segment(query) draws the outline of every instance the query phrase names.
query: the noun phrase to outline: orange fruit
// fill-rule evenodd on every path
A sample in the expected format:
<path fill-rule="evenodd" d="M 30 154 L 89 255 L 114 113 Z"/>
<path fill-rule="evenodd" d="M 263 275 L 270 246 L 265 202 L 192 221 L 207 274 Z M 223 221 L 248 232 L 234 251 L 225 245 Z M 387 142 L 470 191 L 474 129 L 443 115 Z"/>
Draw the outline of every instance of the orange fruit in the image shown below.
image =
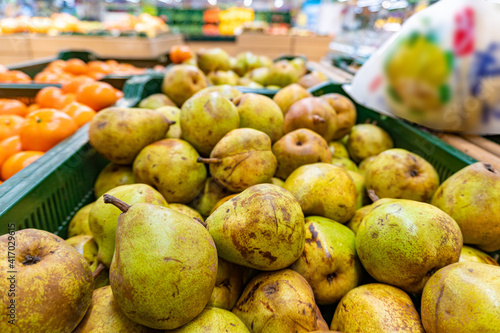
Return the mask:
<path fill-rule="evenodd" d="M 47 151 L 63 140 L 72 135 L 78 128 L 76 122 L 68 115 L 63 112 L 51 109 L 41 109 L 31 113 L 26 116 L 26 120 L 21 128 L 20 133 L 21 142 L 23 149 L 41 151 Z"/>
<path fill-rule="evenodd" d="M 0 99 L 0 115 L 10 115 L 14 114 L 15 115 L 24 116 L 28 113 L 27 110 L 27 106 L 22 102 L 17 100 L 11 99 Z"/>
<path fill-rule="evenodd" d="M 25 119 L 17 115 L 0 115 L 0 140 L 2 140 L 10 137 L 16 135 L 18 135 L 23 124 L 25 120 Z"/>
<path fill-rule="evenodd" d="M 95 82 L 81 85 L 76 94 L 76 101 L 92 108 L 93 110 L 98 111 L 104 108 L 114 105 L 118 99 L 116 93 L 116 89 L 109 84 L 104 82 L 99 82 L 97 81 Z"/>
<path fill-rule="evenodd" d="M 59 59 L 56 60 L 51 62 L 44 70 L 45 71 L 63 71 L 66 66 L 66 61 Z"/>
<path fill-rule="evenodd" d="M 1 73 L 0 74 L 0 82 L 5 83 L 30 83 L 33 81 L 32 80 L 28 75 L 23 72 L 16 70 L 13 70 Z"/>
<path fill-rule="evenodd" d="M 17 135 L 5 139 L 1 141 L 0 142 L 0 166 L 11 156 L 21 151 L 22 149 L 20 138 L 18 135 Z"/>
<path fill-rule="evenodd" d="M 67 83 L 62 86 L 62 92 L 67 93 L 76 93 L 79 87 L 83 84 L 92 82 L 96 81 L 94 79 L 88 76 L 82 75 L 78 76 L 77 76 L 72 79 Z"/>
<path fill-rule="evenodd" d="M 170 59 L 173 63 L 181 63 L 192 58 L 193 54 L 189 46 L 185 45 L 175 45 L 171 47 L 169 55 Z"/>
<path fill-rule="evenodd" d="M 88 71 L 91 72 L 95 72 L 104 74 L 108 74 L 112 73 L 113 70 L 111 66 L 106 63 L 102 61 L 90 61 L 87 65 L 88 67 Z"/>
<path fill-rule="evenodd" d="M 37 104 L 36 103 L 29 105 L 27 108 L 27 113 L 25 114 L 28 114 L 36 110 L 40 109 L 40 106 Z"/>
<path fill-rule="evenodd" d="M 90 71 L 86 74 L 90 77 L 95 80 L 99 80 L 105 77 L 107 75 L 105 74 L 100 72 L 94 71 Z"/>
<path fill-rule="evenodd" d="M 60 88 L 54 87 L 45 87 L 40 90 L 37 94 L 35 98 L 36 104 L 37 104 L 42 108 L 57 108 L 58 103 L 59 103 L 62 96 L 62 92 Z"/>
<path fill-rule="evenodd" d="M 62 109 L 68 105 L 76 101 L 76 95 L 73 93 L 69 93 L 67 94 L 63 94 L 59 99 L 59 101 L 56 107 L 56 109 Z"/>
<path fill-rule="evenodd" d="M 88 70 L 87 64 L 83 61 L 79 59 L 75 58 L 66 61 L 66 64 L 64 68 L 64 71 L 75 75 L 80 75 L 85 74 L 89 71 Z"/>
<path fill-rule="evenodd" d="M 1 170 L 1 176 L 4 181 L 8 179 L 21 170 L 35 161 L 42 156 L 45 152 L 37 151 L 22 151 L 24 152 L 19 152 L 9 157 L 3 164 Z"/>
<path fill-rule="evenodd" d="M 82 126 L 89 121 L 94 117 L 96 113 L 94 110 L 87 106 L 77 102 L 72 102 L 63 109 L 61 110 L 75 120 L 78 127 Z"/>

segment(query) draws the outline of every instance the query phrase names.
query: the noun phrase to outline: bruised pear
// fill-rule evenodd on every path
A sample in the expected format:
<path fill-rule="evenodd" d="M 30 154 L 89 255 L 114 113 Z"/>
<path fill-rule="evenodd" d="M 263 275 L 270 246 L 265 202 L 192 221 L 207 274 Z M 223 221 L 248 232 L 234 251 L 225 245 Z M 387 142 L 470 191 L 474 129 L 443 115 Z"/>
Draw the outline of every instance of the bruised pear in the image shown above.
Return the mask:
<path fill-rule="evenodd" d="M 166 73 L 163 81 L 161 91 L 165 94 L 180 108 L 184 103 L 186 101 L 197 92 L 207 87 L 207 79 L 201 70 L 196 66 L 180 64 L 182 65 L 175 65 Z"/>
<path fill-rule="evenodd" d="M 312 130 L 321 135 L 327 142 L 332 140 L 337 129 L 337 115 L 333 108 L 325 101 L 317 97 L 308 97 L 295 102 L 289 109 L 285 116 L 285 134 L 300 128 L 307 128 Z"/>
<path fill-rule="evenodd" d="M 321 329 L 327 329 L 327 326 L 316 305 L 313 292 L 305 279 L 295 271 L 288 269 L 273 272 L 263 273 L 252 279 L 246 287 L 232 311 L 241 319 L 252 332 L 257 333 L 263 332 L 284 333 L 296 332 L 305 333 Z"/>
<path fill-rule="evenodd" d="M 205 182 L 203 189 L 191 202 L 189 205 L 201 214 L 205 218 L 209 216 L 212 210 L 217 203 L 223 198 L 231 194 L 231 192 L 226 189 L 218 184 L 212 177 L 208 177 Z"/>
<path fill-rule="evenodd" d="M 216 92 L 212 92 L 194 96 L 183 104 L 181 111 L 181 122 L 182 138 L 189 143 L 203 156 L 209 156 L 212 150 L 222 137 L 232 130 L 238 128 L 240 123 L 240 118 L 235 105 L 221 94 Z"/>
<path fill-rule="evenodd" d="M 348 138 L 347 145 L 350 157 L 356 162 L 358 163 L 371 156 L 375 156 L 384 151 L 393 148 L 393 141 L 389 134 L 384 129 L 372 124 L 359 124 L 352 127 Z"/>
<path fill-rule="evenodd" d="M 277 163 L 276 159 L 271 150 L 271 142 L 269 136 L 262 132 L 248 128 L 242 128 L 231 131 L 220 140 L 214 148 L 209 159 L 202 158 L 198 158 L 198 161 L 209 164 L 210 172 L 215 181 L 227 189 L 233 192 L 239 192 L 253 185 L 270 182 L 276 170 Z"/>
<path fill-rule="evenodd" d="M 111 189 L 123 185 L 131 184 L 135 183 L 133 171 L 130 165 L 121 165 L 110 163 L 100 172 L 98 176 L 94 185 L 94 192 L 96 199 Z"/>
<path fill-rule="evenodd" d="M 166 106 L 176 106 L 175 103 L 170 100 L 165 94 L 159 93 L 158 94 L 154 94 L 149 96 L 142 100 L 139 104 L 139 108 L 143 108 L 155 110 L 161 107 Z"/>
<path fill-rule="evenodd" d="M 236 264 L 267 271 L 282 269 L 293 263 L 303 252 L 305 232 L 304 227 L 304 216 L 297 201 L 292 194 L 280 187 L 269 184 L 259 184 L 251 187 L 219 206 L 206 220 L 207 228 L 212 236 L 217 247 L 219 257 Z"/>
<path fill-rule="evenodd" d="M 272 148 L 273 152 L 277 159 L 278 164 L 275 176 L 284 180 L 296 169 L 303 165 L 320 162 L 329 163 L 331 160 L 331 154 L 326 141 L 318 134 L 308 129 L 302 128 L 289 133 L 288 133 L 274 144 Z"/>
<path fill-rule="evenodd" d="M 298 79 L 298 75 L 296 70 L 293 65 L 292 65 L 286 60 L 282 60 L 273 64 L 270 68 L 267 80 L 267 85 L 275 85 L 281 87 L 285 87 L 293 83 L 297 83 Z"/>
<path fill-rule="evenodd" d="M 338 127 L 333 139 L 335 140 L 339 140 L 346 135 L 349 134 L 352 128 L 356 124 L 357 115 L 356 108 L 353 102 L 348 98 L 342 95 L 333 93 L 321 96 L 321 98 L 328 102 L 330 105 L 337 113 Z"/>
<path fill-rule="evenodd" d="M 276 103 L 281 109 L 285 116 L 289 109 L 295 102 L 308 97 L 312 97 L 312 94 L 307 91 L 306 89 L 295 83 L 285 87 L 280 90 L 274 95 L 273 99 Z"/>

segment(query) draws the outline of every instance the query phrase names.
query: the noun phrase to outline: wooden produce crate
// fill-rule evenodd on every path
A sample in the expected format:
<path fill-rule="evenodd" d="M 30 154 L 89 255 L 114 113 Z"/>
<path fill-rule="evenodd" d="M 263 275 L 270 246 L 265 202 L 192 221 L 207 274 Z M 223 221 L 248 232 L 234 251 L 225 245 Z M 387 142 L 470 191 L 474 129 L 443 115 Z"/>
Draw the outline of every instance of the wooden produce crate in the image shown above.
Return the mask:
<path fill-rule="evenodd" d="M 295 36 L 294 35 L 292 45 L 292 54 L 303 55 L 310 60 L 314 61 L 318 61 L 326 55 L 329 50 L 329 45 L 332 39 L 331 37 L 327 36 L 311 36 L 307 37 Z"/>
<path fill-rule="evenodd" d="M 276 58 L 280 56 L 294 54 L 292 44 L 293 40 L 293 36 L 272 36 L 255 33 L 246 33 L 236 37 L 236 43 L 237 53 L 246 51 L 250 51 L 255 54 L 260 55 L 267 56 L 271 58 Z"/>
<path fill-rule="evenodd" d="M 14 36 L 0 36 L 0 64 L 6 65 L 19 62 L 26 61 L 31 59 L 31 53 L 30 38 L 26 35 L 18 35 Z"/>

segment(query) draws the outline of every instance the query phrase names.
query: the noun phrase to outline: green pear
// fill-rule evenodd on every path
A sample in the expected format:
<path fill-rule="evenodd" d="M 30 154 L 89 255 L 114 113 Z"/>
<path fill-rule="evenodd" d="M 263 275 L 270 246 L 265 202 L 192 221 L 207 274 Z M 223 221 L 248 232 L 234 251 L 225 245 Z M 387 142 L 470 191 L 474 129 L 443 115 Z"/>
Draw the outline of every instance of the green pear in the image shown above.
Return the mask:
<path fill-rule="evenodd" d="M 217 86 L 211 86 L 199 91 L 194 95 L 192 96 L 198 96 L 207 93 L 216 92 L 221 94 L 222 96 L 231 101 L 235 100 L 238 97 L 242 95 L 242 92 L 235 88 L 235 87 L 228 85 L 221 85 Z"/>
<path fill-rule="evenodd" d="M 395 287 L 382 284 L 374 283 L 360 286 L 352 290 L 343 297 L 336 309 L 333 320 L 330 326 L 331 330 L 337 330 L 343 332 L 404 332 L 423 333 L 425 332 L 420 321 L 419 315 L 410 297 L 403 291 Z"/>
<path fill-rule="evenodd" d="M 288 269 L 278 271 L 263 273 L 252 279 L 246 287 L 232 311 L 241 319 L 252 332 L 257 333 L 263 332 L 286 333 L 292 332 L 305 333 L 320 329 L 327 329 L 327 326 L 316 305 L 313 292 L 305 279 L 295 271 Z"/>
<path fill-rule="evenodd" d="M 198 158 L 198 161 L 209 164 L 210 173 L 216 182 L 230 191 L 235 192 L 239 192 L 253 185 L 270 182 L 275 173 L 277 165 L 276 159 L 271 150 L 271 141 L 268 135 L 260 131 L 248 128 L 240 128 L 232 131 L 225 135 L 216 145 L 210 155 L 210 159 Z"/>
<path fill-rule="evenodd" d="M 500 325 L 500 267 L 481 263 L 467 262 L 461 262 L 444 267 L 434 274 L 426 284 L 422 294 L 421 315 L 423 325 L 427 333 L 448 332 L 498 332 Z"/>
<path fill-rule="evenodd" d="M 266 133 L 270 138 L 273 143 L 280 139 L 284 134 L 284 119 L 280 107 L 270 98 L 263 95 L 248 93 L 249 94 L 244 94 L 234 100 L 233 101 L 237 108 L 240 120 L 239 128 L 252 128 Z"/>
<path fill-rule="evenodd" d="M 313 290 L 315 299 L 318 304 L 332 304 L 338 302 L 347 292 L 356 287 L 360 283 L 362 276 L 362 267 L 356 253 L 356 236 L 349 228 L 337 222 L 326 218 L 316 216 L 306 217 L 305 224 L 306 234 L 304 251 L 299 259 L 289 267 L 301 274 L 307 281 Z"/>
<path fill-rule="evenodd" d="M 170 138 L 179 139 L 182 137 L 182 133 L 180 125 L 180 114 L 181 110 L 174 106 L 164 106 L 155 110 L 163 115 L 172 122 L 176 122 L 169 126 L 169 128 L 164 138 Z"/>
<path fill-rule="evenodd" d="M 209 216 L 213 208 L 218 201 L 232 193 L 226 189 L 218 184 L 212 177 L 208 177 L 205 182 L 203 189 L 191 202 L 189 205 L 201 214 L 205 218 Z"/>
<path fill-rule="evenodd" d="M 378 281 L 396 286 L 410 293 L 420 293 L 428 280 L 438 269 L 453 263 L 458 262 L 462 246 L 462 236 L 459 226 L 449 215 L 429 204 L 408 200 L 392 200 L 375 208 L 363 219 L 356 236 L 356 245 L 359 257 L 364 267 L 370 275 Z"/>
<path fill-rule="evenodd" d="M 254 69 L 246 74 L 245 76 L 254 82 L 255 82 L 262 85 L 266 85 L 267 80 L 269 75 L 269 68 L 265 67 L 260 67 L 262 68 L 258 68 Z"/>
<path fill-rule="evenodd" d="M 222 137 L 232 130 L 238 128 L 240 123 L 240 119 L 238 111 L 233 103 L 219 93 L 213 92 L 195 96 L 187 101 L 183 106 L 181 110 L 181 126 L 183 139 L 190 143 L 202 156 L 209 156 L 212 150 Z"/>
<path fill-rule="evenodd" d="M 230 63 L 229 56 L 227 52 L 220 48 L 212 48 L 210 49 L 202 49 L 197 53 L 198 63 L 198 67 L 206 74 L 216 71 L 225 71 L 230 70 Z"/>
<path fill-rule="evenodd" d="M 365 216 L 373 209 L 372 205 L 368 205 L 357 209 L 356 212 L 346 225 L 349 228 L 356 234 L 357 234 L 360 225 Z"/>
<path fill-rule="evenodd" d="M 248 72 L 256 68 L 263 67 L 268 67 L 265 63 L 268 61 L 261 59 L 257 56 L 250 52 L 242 52 L 236 56 L 236 60 L 234 65 L 231 69 L 235 71 L 238 75 L 243 76 Z"/>
<path fill-rule="evenodd" d="M 264 88 L 264 86 L 254 81 L 247 77 L 243 77 L 239 79 L 238 84 L 240 86 L 242 86 L 250 88 L 260 89 Z"/>
<path fill-rule="evenodd" d="M 271 184 L 278 186 L 283 188 L 284 186 L 284 181 L 278 178 L 274 177 L 271 180 Z"/>
<path fill-rule="evenodd" d="M 367 190 L 373 190 L 379 198 L 389 198 L 406 199 L 425 202 L 429 202 L 432 196 L 439 186 L 439 175 L 432 165 L 421 157 L 406 150 L 402 149 L 389 149 L 379 154 L 368 166 L 365 173 L 366 183 Z"/>
<path fill-rule="evenodd" d="M 165 94 L 159 93 L 158 94 L 154 94 L 147 97 L 140 102 L 138 106 L 140 108 L 150 109 L 155 110 L 161 107 L 166 106 L 172 106 L 176 107 L 175 103 L 170 100 Z"/>
<path fill-rule="evenodd" d="M 346 147 L 339 141 L 332 141 L 328 143 L 330 150 L 332 154 L 332 157 L 345 158 L 349 158 L 349 154 Z"/>
<path fill-rule="evenodd" d="M 200 213 L 199 213 L 194 209 L 188 206 L 181 204 L 176 203 L 172 203 L 168 205 L 168 209 L 169 208 L 185 215 L 192 218 L 198 219 L 203 222 L 205 220 L 204 219 Z"/>
<path fill-rule="evenodd" d="M 358 163 L 371 156 L 375 156 L 384 151 L 394 147 L 393 140 L 387 132 L 378 126 L 371 124 L 359 124 L 352 127 L 347 143 L 347 147 L 351 158 Z"/>
<path fill-rule="evenodd" d="M 95 182 L 94 187 L 94 193 L 96 198 L 101 196 L 108 191 L 118 186 L 130 184 L 134 184 L 135 180 L 132 168 L 130 165 L 121 165 L 110 163 L 100 172 Z"/>
<path fill-rule="evenodd" d="M 345 223 L 352 218 L 356 210 L 357 200 L 356 187 L 350 175 L 342 168 L 326 163 L 316 163 L 302 166 L 297 169 L 286 179 L 284 188 L 289 191 L 296 197 L 300 204 L 305 215 L 317 215 L 332 219 L 341 223 Z"/>
<path fill-rule="evenodd" d="M 114 254 L 117 223 L 118 218 L 121 212 L 118 208 L 106 204 L 102 195 L 95 203 L 90 212 L 89 217 L 89 223 L 90 229 L 98 246 L 98 261 L 108 267 L 110 266 Z M 134 184 L 130 185 L 124 185 L 114 188 L 106 193 L 116 197 L 130 204 L 134 204 L 140 202 L 146 202 L 166 207 L 168 204 L 160 193 L 148 185 L 144 184 Z"/>
<path fill-rule="evenodd" d="M 353 161 L 348 158 L 340 157 L 333 157 L 331 160 L 331 164 L 341 167 L 349 171 L 358 172 L 359 172 L 359 170 L 357 166 Z"/>
<path fill-rule="evenodd" d="M 219 85 L 237 85 L 239 80 L 239 76 L 235 73 L 232 71 L 225 71 L 217 70 L 219 71 L 215 71 L 208 74 L 208 79 L 211 84 L 216 86 Z"/>
<path fill-rule="evenodd" d="M 338 123 L 338 128 L 334 136 L 334 140 L 339 140 L 343 137 L 351 132 L 352 127 L 356 124 L 357 114 L 356 108 L 353 102 L 348 98 L 342 95 L 333 93 L 321 96 L 321 98 L 328 102 L 332 108 L 336 111 L 337 115 Z"/>
<path fill-rule="evenodd" d="M 203 73 L 198 67 L 190 65 L 176 65 L 166 72 L 161 89 L 164 94 L 166 94 L 179 108 L 192 96 L 199 91 L 207 87 L 207 79 Z"/>
<path fill-rule="evenodd" d="M 284 124 L 285 134 L 300 128 L 307 128 L 312 130 L 321 135 L 327 142 L 331 141 L 337 129 L 337 116 L 335 110 L 325 101 L 317 97 L 307 97 L 296 102 L 289 108 L 284 119 Z"/>
<path fill-rule="evenodd" d="M 90 307 L 82 320 L 73 332 L 74 333 L 95 333 L 118 332 L 143 333 L 151 333 L 156 331 L 147 327 L 134 322 L 126 317 L 114 300 L 112 290 L 110 286 L 106 286 L 101 288 L 94 290 Z"/>
<path fill-rule="evenodd" d="M 142 150 L 134 161 L 133 168 L 136 181 L 153 186 L 163 195 L 168 202 L 177 203 L 188 203 L 201 192 L 207 175 L 205 166 L 201 163 L 196 162 L 199 156 L 197 152 L 190 144 L 185 141 L 177 139 L 165 139 L 149 145 Z"/>
<path fill-rule="evenodd" d="M 249 188 L 217 208 L 206 220 L 207 228 L 214 240 L 220 257 L 230 262 L 240 265 L 266 271 L 282 269 L 296 261 L 303 251 L 305 234 L 304 225 L 304 218 L 299 204 L 292 194 L 280 187 L 270 184 L 260 184 Z"/>
<path fill-rule="evenodd" d="M 298 79 L 298 84 L 307 89 L 311 88 L 321 83 L 328 81 L 328 78 L 322 73 L 317 71 L 313 71 L 310 73 L 305 75 Z"/>
<path fill-rule="evenodd" d="M 89 140 L 91 145 L 103 156 L 111 162 L 122 165 L 127 165 L 132 163 L 138 153 L 146 146 L 151 143 L 159 140 L 164 137 L 168 130 L 170 122 L 162 115 L 154 110 L 144 109 L 128 109 L 112 107 L 102 110 L 96 114 L 90 122 L 89 133 Z"/>
<path fill-rule="evenodd" d="M 185 325 L 177 329 L 168 332 L 183 333 L 214 332 L 250 333 L 250 332 L 242 321 L 236 315 L 229 311 L 215 307 L 207 307 L 194 319 Z"/>
<path fill-rule="evenodd" d="M 209 302 L 208 302 L 207 306 L 225 309 L 230 311 L 234 306 L 241 294 L 243 290 L 246 278 L 251 269 L 231 263 L 219 257 L 218 263 L 216 283 Z"/>
<path fill-rule="evenodd" d="M 275 63 L 273 63 L 269 70 L 267 81 L 267 85 L 275 85 L 281 87 L 285 87 L 298 81 L 298 76 L 295 67 L 289 63 L 290 62 L 286 60 L 282 60 Z"/>
<path fill-rule="evenodd" d="M 283 88 L 274 95 L 273 99 L 276 103 L 281 109 L 285 116 L 289 109 L 295 102 L 308 97 L 312 97 L 312 94 L 298 84 L 292 84 Z"/>
<path fill-rule="evenodd" d="M 94 240 L 93 236 L 85 235 L 79 235 L 67 239 L 66 242 L 78 251 L 82 255 L 83 255 L 89 266 L 92 272 L 94 272 L 98 265 L 97 254 L 98 256 L 98 249 L 97 244 Z"/>
<path fill-rule="evenodd" d="M 457 222 L 461 229 L 464 237 L 464 243 L 474 245 L 480 249 L 487 252 L 492 252 L 500 250 L 500 171 L 489 164 L 483 163 L 475 163 L 459 171 L 449 178 L 439 187 L 431 201 L 432 204 L 450 215 Z"/>
<path fill-rule="evenodd" d="M 371 156 L 362 160 L 359 164 L 358 167 L 359 172 L 363 175 L 366 176 L 366 170 L 367 170 L 369 165 L 377 156 L 376 154 L 375 156 Z"/>
<path fill-rule="evenodd" d="M 295 69 L 299 78 L 306 74 L 307 71 L 306 62 L 303 58 L 301 58 L 298 57 L 291 60 L 290 59 L 290 63 Z"/>
<path fill-rule="evenodd" d="M 369 199 L 366 191 L 365 184 L 365 177 L 357 172 L 352 171 L 348 169 L 348 172 L 351 177 L 352 178 L 356 188 L 357 198 L 357 209 L 358 209 L 369 203 Z"/>
<path fill-rule="evenodd" d="M 116 236 L 116 249 L 110 270 L 110 283 L 115 301 L 128 318 L 139 324 L 156 329 L 168 330 L 178 328 L 195 318 L 204 308 L 211 296 L 215 284 L 217 272 L 217 251 L 214 243 L 205 227 L 196 220 L 168 208 L 148 203 L 136 203 L 130 206 L 112 196 L 104 195 L 107 203 L 119 208 L 123 213 L 119 215 Z"/>
<path fill-rule="evenodd" d="M 68 237 L 72 237 L 80 235 L 92 235 L 89 225 L 89 214 L 91 209 L 94 204 L 94 201 L 78 210 L 71 220 L 68 227 Z"/>
<path fill-rule="evenodd" d="M 326 141 L 320 135 L 309 129 L 302 128 L 288 133 L 275 143 L 272 148 L 273 152 L 277 159 L 277 168 L 275 176 L 282 179 L 286 179 L 291 173 L 302 165 L 311 164 L 319 162 L 329 163 L 331 160 L 331 154 Z"/>
<path fill-rule="evenodd" d="M 466 246 L 464 245 L 462 248 L 459 260 L 459 262 L 473 262 L 489 264 L 499 266 L 499 264 L 497 261 L 487 254 L 479 250 L 472 247 Z"/>

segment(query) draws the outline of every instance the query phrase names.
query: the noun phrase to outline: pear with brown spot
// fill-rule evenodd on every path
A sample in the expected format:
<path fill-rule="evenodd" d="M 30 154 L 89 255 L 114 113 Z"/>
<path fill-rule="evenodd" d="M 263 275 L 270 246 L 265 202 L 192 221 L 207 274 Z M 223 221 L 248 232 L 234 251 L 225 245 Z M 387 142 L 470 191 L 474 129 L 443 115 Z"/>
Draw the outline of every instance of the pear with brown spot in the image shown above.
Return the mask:
<path fill-rule="evenodd" d="M 430 204 L 407 200 L 391 200 L 375 207 L 363 220 L 356 235 L 356 246 L 359 257 L 364 267 L 370 275 L 378 281 L 396 286 L 410 293 L 420 293 L 428 280 L 439 268 L 458 262 L 462 246 L 462 235 L 457 223 L 448 215 Z"/>
<path fill-rule="evenodd" d="M 427 333 L 478 332 L 500 332 L 500 267 L 481 263 L 467 262 L 461 262 L 444 267 L 433 275 L 427 283 L 422 293 L 421 310 L 422 323 Z"/>
<path fill-rule="evenodd" d="M 271 141 L 268 135 L 263 132 L 249 128 L 240 128 L 232 131 L 225 135 L 217 144 L 210 155 L 210 158 L 198 158 L 199 163 L 200 162 L 209 164 L 210 173 L 216 182 L 230 191 L 235 192 L 240 192 L 254 185 L 264 183 L 269 183 L 274 175 L 277 167 L 277 161 L 271 150 Z"/>
<path fill-rule="evenodd" d="M 124 185 L 133 184 L 135 181 L 133 171 L 131 165 L 121 165 L 110 163 L 100 172 L 94 184 L 94 193 L 96 198 L 98 198 L 108 191 L 116 187 Z"/>
<path fill-rule="evenodd" d="M 208 230 L 216 243 L 219 256 L 228 261 L 236 264 L 267 271 L 277 270 L 287 267 L 299 258 L 304 248 L 304 216 L 298 202 L 291 193 L 280 187 L 270 184 L 260 184 L 249 188 L 220 206 L 206 220 Z"/>
<path fill-rule="evenodd" d="M 304 251 L 301 256 L 290 268 L 301 274 L 307 281 L 311 287 L 314 293 L 315 299 L 318 304 L 332 304 L 338 302 L 347 292 L 356 287 L 360 283 L 362 276 L 362 267 L 357 256 L 356 249 L 356 238 L 354 233 L 347 227 L 337 222 L 326 218 L 316 216 L 306 217 L 305 223 L 306 234 Z"/>
<path fill-rule="evenodd" d="M 493 258 L 487 254 L 475 248 L 468 246 L 463 245 L 461 252 L 459 262 L 473 262 L 489 264 L 497 266 L 499 266 L 499 263 Z"/>
<path fill-rule="evenodd" d="M 253 333 L 269 332 L 278 333 L 306 333 L 317 330 L 327 330 L 328 327 L 317 307 L 311 288 L 305 279 L 298 273 L 289 269 L 273 272 L 263 273 L 252 279 L 246 287 L 232 311 L 240 318 Z"/>
<path fill-rule="evenodd" d="M 375 283 L 360 286 L 352 290 L 344 296 L 338 305 L 331 324 L 330 329 L 348 333 L 349 332 L 358 332 L 385 333 L 389 332 L 398 333 L 402 332 L 421 333 L 425 332 L 422 326 L 418 312 L 409 296 L 403 290 L 388 285 Z"/>

